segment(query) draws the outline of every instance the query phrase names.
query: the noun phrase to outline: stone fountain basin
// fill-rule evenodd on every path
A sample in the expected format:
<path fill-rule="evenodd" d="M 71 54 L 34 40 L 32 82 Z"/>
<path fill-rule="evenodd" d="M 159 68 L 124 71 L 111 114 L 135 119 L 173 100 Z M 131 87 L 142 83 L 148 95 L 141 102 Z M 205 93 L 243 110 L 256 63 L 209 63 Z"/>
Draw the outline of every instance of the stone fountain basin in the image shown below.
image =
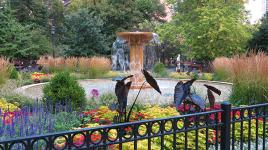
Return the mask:
<path fill-rule="evenodd" d="M 161 95 L 151 88 L 143 89 L 142 90 L 138 99 L 137 103 L 148 104 L 172 104 L 174 95 L 174 88 L 178 81 L 174 79 L 156 79 L 163 94 Z M 206 84 L 211 85 L 221 90 L 223 92 L 219 97 L 216 93 L 215 96 L 216 102 L 220 102 L 223 101 L 228 100 L 232 89 L 232 83 L 223 82 L 199 80 L 197 80 L 192 87 L 192 91 L 195 91 L 196 93 L 206 99 L 206 95 L 207 89 L 202 85 Z M 93 88 L 99 90 L 99 93 L 102 94 L 109 92 L 114 92 L 114 89 L 116 82 L 109 79 L 88 79 L 84 80 L 78 80 L 78 82 L 85 90 L 87 99 L 91 97 L 90 92 Z M 18 93 L 31 98 L 41 98 L 43 95 L 42 89 L 46 83 L 42 83 L 38 84 L 34 84 L 21 87 L 15 90 Z M 131 89 L 129 93 L 128 102 L 132 103 L 138 93 L 138 89 Z M 184 81 L 189 81 L 187 80 L 181 80 Z"/>

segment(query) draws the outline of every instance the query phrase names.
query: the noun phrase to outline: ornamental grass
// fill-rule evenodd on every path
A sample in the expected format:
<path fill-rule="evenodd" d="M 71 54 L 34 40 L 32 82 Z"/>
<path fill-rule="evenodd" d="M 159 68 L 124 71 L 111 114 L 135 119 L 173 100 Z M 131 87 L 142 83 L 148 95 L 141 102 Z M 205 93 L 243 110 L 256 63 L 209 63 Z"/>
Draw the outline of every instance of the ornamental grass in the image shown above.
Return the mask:
<path fill-rule="evenodd" d="M 95 78 L 105 74 L 106 73 L 111 69 L 111 62 L 109 58 L 103 57 L 95 57 L 97 56 L 91 57 L 78 57 L 80 58 L 75 57 L 71 57 L 65 58 L 61 57 L 55 58 L 48 56 L 43 56 L 42 58 L 41 56 L 37 63 L 42 66 L 43 66 L 44 71 L 51 72 L 67 71 L 74 72 L 85 74 L 90 78 Z"/>
<path fill-rule="evenodd" d="M 3 84 L 8 77 L 9 73 L 9 72 L 11 65 L 8 60 L 9 59 L 3 58 L 5 57 L 0 57 L 0 84 Z"/>
<path fill-rule="evenodd" d="M 260 103 L 268 102 L 268 57 L 265 53 L 261 52 L 257 53 L 251 52 L 250 54 L 246 55 L 235 56 L 231 58 L 220 58 L 216 59 L 213 63 L 216 74 L 220 72 L 221 76 L 233 82 L 233 86 L 232 93 L 230 99 L 233 104 L 241 105 L 247 104 L 245 105 Z"/>

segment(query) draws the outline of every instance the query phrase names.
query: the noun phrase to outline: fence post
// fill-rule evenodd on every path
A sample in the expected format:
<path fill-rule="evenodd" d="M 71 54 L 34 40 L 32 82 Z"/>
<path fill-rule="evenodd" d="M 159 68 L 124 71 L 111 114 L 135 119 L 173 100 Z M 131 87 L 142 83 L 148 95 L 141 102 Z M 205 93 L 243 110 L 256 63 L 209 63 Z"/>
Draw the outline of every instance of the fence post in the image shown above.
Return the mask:
<path fill-rule="evenodd" d="M 221 113 L 221 121 L 223 124 L 221 128 L 221 142 L 220 149 L 223 150 L 230 150 L 230 140 L 231 124 L 231 104 L 229 102 L 225 102 L 221 104 L 221 108 L 223 111 L 223 113 Z"/>

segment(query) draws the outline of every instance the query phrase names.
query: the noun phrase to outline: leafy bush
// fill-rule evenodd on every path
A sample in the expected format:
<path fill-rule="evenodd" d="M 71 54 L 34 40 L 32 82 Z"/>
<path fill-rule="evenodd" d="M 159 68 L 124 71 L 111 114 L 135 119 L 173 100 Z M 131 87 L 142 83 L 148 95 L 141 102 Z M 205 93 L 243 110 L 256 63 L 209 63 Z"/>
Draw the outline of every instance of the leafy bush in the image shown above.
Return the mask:
<path fill-rule="evenodd" d="M 173 72 L 169 74 L 169 77 L 177 79 L 189 79 L 192 77 L 190 75 L 185 72 L 181 72 L 177 73 L 178 72 Z"/>
<path fill-rule="evenodd" d="M 71 129 L 80 125 L 80 123 L 81 123 L 78 115 L 74 112 L 69 112 L 71 113 L 65 112 L 60 112 L 56 114 L 55 113 L 54 120 L 55 120 L 54 127 L 55 131 L 66 131 Z"/>
<path fill-rule="evenodd" d="M 52 101 L 52 103 L 55 104 L 59 102 L 59 103 L 63 103 L 70 99 L 73 107 L 75 108 L 84 107 L 85 101 L 86 100 L 85 96 L 85 92 L 83 88 L 79 86 L 78 82 L 73 78 L 72 78 L 68 72 L 60 72 L 53 77 L 50 83 L 45 86 L 43 90 L 44 92 L 45 101 L 53 100 Z"/>
<path fill-rule="evenodd" d="M 153 67 L 153 72 L 156 73 L 156 74 L 162 76 L 160 77 L 164 77 L 168 75 L 167 71 L 164 64 L 162 63 L 156 63 Z"/>
<path fill-rule="evenodd" d="M 30 80 L 31 78 L 31 73 L 25 72 L 20 72 L 21 79 L 24 80 Z"/>
<path fill-rule="evenodd" d="M 9 74 L 9 78 L 12 79 L 18 79 L 18 72 L 15 67 L 10 67 L 9 71 L 10 69 Z"/>
<path fill-rule="evenodd" d="M 100 95 L 99 99 L 99 103 L 100 105 L 109 106 L 109 105 L 114 103 L 117 102 L 117 98 L 115 94 L 110 92 L 106 92 L 108 93 L 105 93 L 101 95 Z"/>
<path fill-rule="evenodd" d="M 17 105 L 19 107 L 29 106 L 33 106 L 34 100 L 30 98 L 17 94 L 11 93 L 7 94 L 5 94 L 4 97 L 5 98 L 7 102 Z"/>
<path fill-rule="evenodd" d="M 213 78 L 213 74 L 209 73 L 203 73 L 201 79 L 203 80 L 207 80 L 211 81 Z"/>

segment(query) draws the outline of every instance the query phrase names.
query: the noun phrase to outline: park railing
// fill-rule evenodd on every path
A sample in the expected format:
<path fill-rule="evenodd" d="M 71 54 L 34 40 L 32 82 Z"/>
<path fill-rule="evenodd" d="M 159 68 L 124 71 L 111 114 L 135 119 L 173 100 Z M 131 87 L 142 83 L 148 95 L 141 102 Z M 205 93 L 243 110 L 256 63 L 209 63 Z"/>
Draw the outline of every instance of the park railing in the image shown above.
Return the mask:
<path fill-rule="evenodd" d="M 184 115 L 173 117 L 141 121 L 117 124 L 106 126 L 102 126 L 91 128 L 87 128 L 71 131 L 40 135 L 3 141 L 0 141 L 0 149 L 7 150 L 23 149 L 28 150 L 46 149 L 50 150 L 55 149 L 91 149 L 108 149 L 106 150 L 113 149 L 132 149 L 136 150 L 145 149 L 159 149 L 163 150 L 170 149 L 219 149 L 223 150 L 250 149 L 263 150 L 267 149 L 266 140 L 267 142 L 266 136 L 268 135 L 266 127 L 268 104 L 262 104 L 243 107 L 231 108 L 231 104 L 222 104 L 221 109 L 205 112 Z"/>

